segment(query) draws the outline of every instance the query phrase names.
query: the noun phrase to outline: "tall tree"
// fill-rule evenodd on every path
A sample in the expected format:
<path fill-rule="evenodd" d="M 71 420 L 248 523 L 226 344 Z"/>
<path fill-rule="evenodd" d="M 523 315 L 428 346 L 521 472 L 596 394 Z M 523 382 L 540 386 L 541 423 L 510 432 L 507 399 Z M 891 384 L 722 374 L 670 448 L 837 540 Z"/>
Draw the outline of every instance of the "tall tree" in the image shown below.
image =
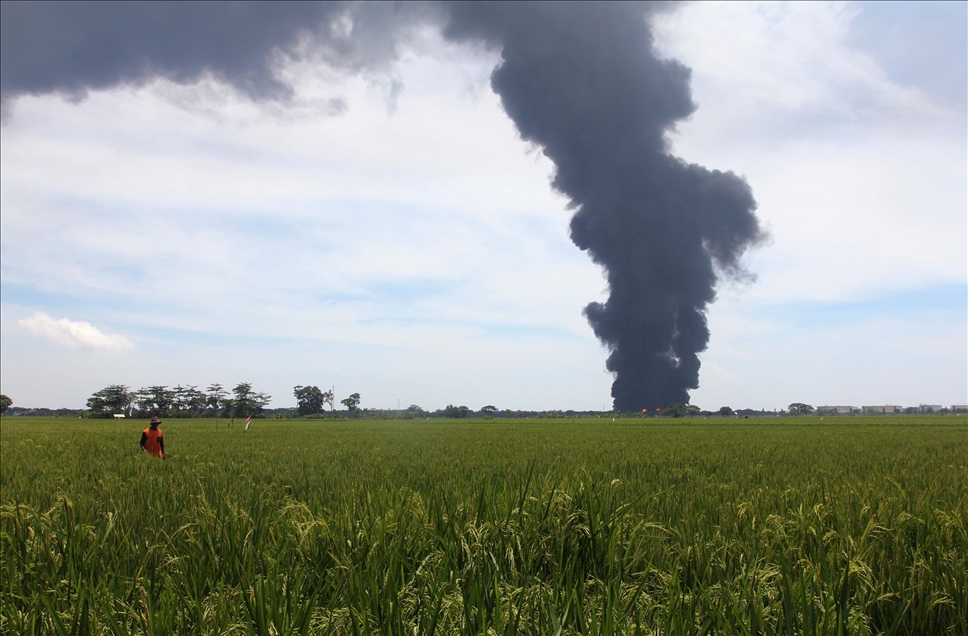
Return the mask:
<path fill-rule="evenodd" d="M 117 385 L 110 385 L 98 392 L 98 396 L 104 401 L 105 408 L 113 414 L 120 414 L 125 412 L 131 403 L 133 397 L 126 385 L 115 384 Z"/>
<path fill-rule="evenodd" d="M 232 389 L 233 397 L 234 415 L 241 417 L 246 417 L 253 414 L 255 403 L 255 394 L 253 393 L 251 383 L 246 383 L 242 382 Z"/>
<path fill-rule="evenodd" d="M 294 387 L 294 395 L 297 400 L 297 409 L 300 415 L 306 416 L 320 413 L 323 409 L 326 397 L 325 393 L 316 386 L 306 386 L 298 385 Z"/>
<path fill-rule="evenodd" d="M 466 406 L 456 406 L 449 403 L 443 410 L 443 414 L 445 418 L 461 419 L 466 418 L 469 412 L 469 408 Z"/>
<path fill-rule="evenodd" d="M 221 413 L 225 413 L 226 404 L 225 403 L 229 393 L 224 389 L 222 385 L 218 383 L 213 383 L 206 390 L 206 406 L 211 410 L 213 414 L 217 416 Z"/>
<path fill-rule="evenodd" d="M 172 391 L 172 400 L 170 416 L 173 417 L 184 417 L 188 416 L 188 401 L 187 388 L 182 386 L 179 383 Z"/>
<path fill-rule="evenodd" d="M 103 389 L 94 393 L 87 401 L 87 405 L 90 410 L 91 417 L 106 417 L 112 414 L 123 414 L 130 405 L 135 394 L 129 392 L 128 386 L 122 385 L 110 385 Z"/>
<path fill-rule="evenodd" d="M 148 387 L 147 388 L 149 404 L 149 412 L 161 417 L 167 417 L 171 411 L 175 396 L 173 391 L 169 389 L 166 385 L 157 385 Z"/>
<path fill-rule="evenodd" d="M 105 413 L 105 404 L 103 399 L 96 392 L 87 400 L 86 404 L 91 417 L 104 417 Z"/>
<path fill-rule="evenodd" d="M 793 403 L 789 405 L 789 409 L 790 413 L 796 416 L 808 415 L 814 411 L 814 407 L 808 404 L 802 403 Z"/>
<path fill-rule="evenodd" d="M 5 412 L 12 404 L 12 399 L 5 395 L 0 394 L 0 413 Z"/>
<path fill-rule="evenodd" d="M 206 405 L 206 395 L 194 385 L 189 385 L 182 388 L 180 396 L 181 403 L 180 406 L 182 416 L 187 417 L 198 417 L 204 412 Z"/>
<path fill-rule="evenodd" d="M 354 393 L 340 402 L 352 413 L 356 411 L 359 406 L 361 402 L 361 398 L 359 393 Z"/>
<path fill-rule="evenodd" d="M 256 393 L 252 389 L 251 383 L 239 383 L 233 390 L 234 399 L 232 400 L 234 413 L 238 417 L 246 417 L 250 415 L 260 415 L 271 401 L 271 396 L 263 392 Z"/>
<path fill-rule="evenodd" d="M 133 400 L 136 407 L 144 416 L 153 410 L 153 393 L 148 387 L 142 387 L 133 393 Z"/>
<path fill-rule="evenodd" d="M 271 396 L 264 392 L 259 392 L 254 396 L 253 415 L 261 415 L 266 407 L 267 408 L 271 401 Z"/>
<path fill-rule="evenodd" d="M 683 417 L 686 413 L 686 406 L 680 403 L 671 405 L 662 410 L 661 415 L 666 416 L 670 416 L 674 418 L 678 418 Z"/>
<path fill-rule="evenodd" d="M 197 386 L 191 385 L 185 386 L 177 385 L 173 391 L 173 396 L 172 415 L 175 417 L 194 417 L 198 415 L 199 406 L 198 402 L 200 396 L 204 397 L 202 393 L 198 391 Z"/>

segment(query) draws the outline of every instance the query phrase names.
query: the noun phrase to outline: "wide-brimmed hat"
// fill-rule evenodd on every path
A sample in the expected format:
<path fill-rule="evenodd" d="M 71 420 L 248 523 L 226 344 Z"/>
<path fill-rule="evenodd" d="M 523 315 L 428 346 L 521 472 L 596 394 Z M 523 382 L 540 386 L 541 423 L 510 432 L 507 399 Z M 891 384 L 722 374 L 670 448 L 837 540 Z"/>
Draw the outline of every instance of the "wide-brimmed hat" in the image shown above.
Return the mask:
<path fill-rule="evenodd" d="M 153 416 L 150 421 L 151 424 L 159 424 L 162 422 L 161 421 L 157 416 Z"/>

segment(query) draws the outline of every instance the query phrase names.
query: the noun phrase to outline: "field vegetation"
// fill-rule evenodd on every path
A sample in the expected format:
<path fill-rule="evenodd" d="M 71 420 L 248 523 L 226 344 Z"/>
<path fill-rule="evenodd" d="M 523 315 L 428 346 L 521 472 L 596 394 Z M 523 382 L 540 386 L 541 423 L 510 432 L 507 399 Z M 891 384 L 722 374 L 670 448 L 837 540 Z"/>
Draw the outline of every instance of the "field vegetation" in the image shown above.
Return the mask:
<path fill-rule="evenodd" d="M 5 417 L 0 422 L 0 632 L 7 634 L 850 634 L 968 634 L 968 428 L 963 417 L 920 417 L 648 420 L 256 421 L 248 432 L 211 420 L 170 420 L 163 423 L 168 460 L 151 458 L 137 448 L 144 422 Z"/>

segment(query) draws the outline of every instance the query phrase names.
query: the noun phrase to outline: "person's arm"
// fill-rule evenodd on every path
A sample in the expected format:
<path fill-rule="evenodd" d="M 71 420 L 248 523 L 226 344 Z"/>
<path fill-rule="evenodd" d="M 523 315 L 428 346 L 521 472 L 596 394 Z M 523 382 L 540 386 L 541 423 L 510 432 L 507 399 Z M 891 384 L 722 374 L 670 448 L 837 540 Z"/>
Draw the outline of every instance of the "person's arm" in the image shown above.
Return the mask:
<path fill-rule="evenodd" d="M 166 455 L 165 451 L 164 442 L 163 436 L 159 436 L 158 441 L 162 454 L 162 459 L 166 459 Z"/>
<path fill-rule="evenodd" d="M 145 432 L 143 432 L 141 437 L 140 446 L 143 451 L 147 450 L 146 449 L 147 436 Z"/>

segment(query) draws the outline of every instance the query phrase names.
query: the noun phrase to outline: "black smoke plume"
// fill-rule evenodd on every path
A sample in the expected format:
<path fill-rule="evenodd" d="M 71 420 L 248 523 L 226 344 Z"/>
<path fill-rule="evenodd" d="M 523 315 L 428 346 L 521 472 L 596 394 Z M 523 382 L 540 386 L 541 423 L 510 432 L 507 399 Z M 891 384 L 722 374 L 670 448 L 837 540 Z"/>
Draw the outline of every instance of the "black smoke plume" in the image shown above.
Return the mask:
<path fill-rule="evenodd" d="M 0 91 L 4 107 L 17 95 L 56 92 L 80 98 L 87 89 L 142 83 L 157 76 L 188 84 L 210 74 L 257 99 L 284 99 L 291 90 L 273 71 L 276 57 L 315 55 L 321 62 L 356 71 L 393 61 L 401 31 L 417 22 L 437 21 L 452 41 L 475 41 L 500 50 L 502 59 L 492 76 L 492 85 L 523 138 L 540 146 L 557 167 L 552 186 L 568 197 L 575 212 L 570 225 L 573 242 L 605 270 L 609 295 L 604 303 L 591 303 L 583 311 L 598 338 L 611 350 L 606 365 L 615 378 L 612 388 L 615 408 L 625 411 L 689 402 L 688 390 L 698 388 L 699 356 L 710 340 L 705 311 L 714 298 L 719 277 L 745 277 L 739 258 L 762 238 L 751 190 L 743 178 L 682 161 L 670 155 L 667 137 L 677 123 L 694 112 L 686 66 L 658 57 L 647 18 L 659 5 L 596 3 L 444 3 L 423 5 L 319 3 L 3 3 Z"/>
<path fill-rule="evenodd" d="M 0 6 L 0 97 L 6 109 L 18 96 L 57 93 L 73 100 L 83 99 L 87 91 L 127 85 L 137 86 L 161 77 L 180 84 L 193 84 L 209 75 L 253 99 L 286 100 L 293 88 L 278 76 L 278 66 L 286 59 L 311 59 L 349 72 L 384 67 L 396 57 L 397 38 L 412 24 L 423 19 L 429 7 L 405 7 L 393 4 L 336 2 L 2 2 Z"/>
<path fill-rule="evenodd" d="M 571 223 L 571 240 L 604 268 L 610 293 L 605 303 L 591 303 L 583 311 L 598 337 L 611 351 L 605 366 L 614 374 L 613 407 L 625 411 L 689 402 L 688 390 L 698 388 L 699 356 L 709 341 L 705 310 L 715 297 L 717 275 L 744 276 L 739 257 L 762 237 L 750 188 L 741 177 L 684 162 L 668 154 L 667 133 L 695 110 L 689 87 L 690 70 L 678 62 L 658 58 L 646 17 L 651 7 L 627 4 L 453 4 L 445 33 L 454 39 L 477 39 L 501 47 L 502 61 L 492 74 L 492 86 L 524 139 L 538 144 L 557 167 L 552 187 L 567 196 L 576 211 Z"/>

